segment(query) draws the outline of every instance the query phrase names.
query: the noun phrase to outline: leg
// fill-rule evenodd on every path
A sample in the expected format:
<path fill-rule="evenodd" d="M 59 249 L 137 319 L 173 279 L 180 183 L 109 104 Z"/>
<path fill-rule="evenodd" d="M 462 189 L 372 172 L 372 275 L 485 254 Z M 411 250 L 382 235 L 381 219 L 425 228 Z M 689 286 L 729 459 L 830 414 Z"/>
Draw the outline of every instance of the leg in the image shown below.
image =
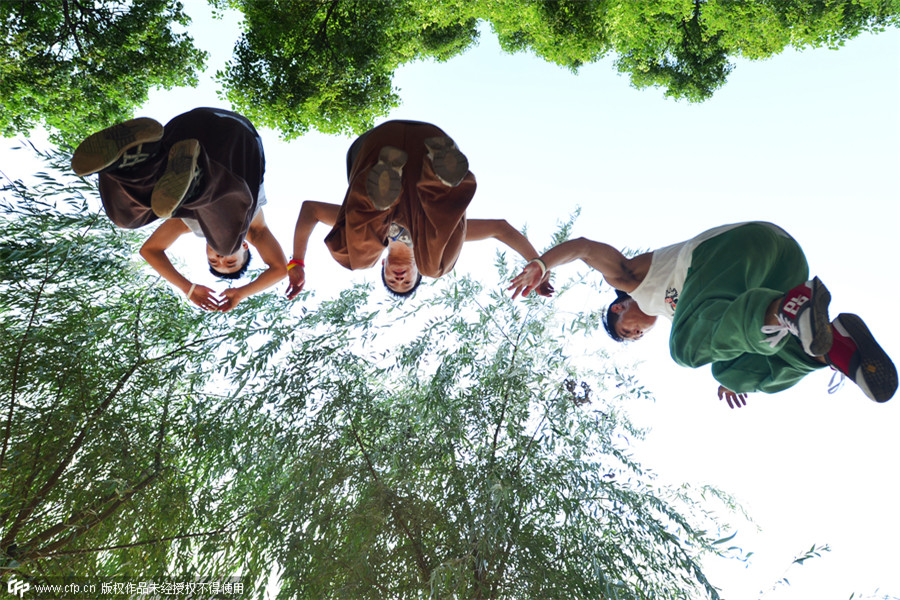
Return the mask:
<path fill-rule="evenodd" d="M 744 353 L 769 355 L 776 354 L 785 343 L 787 338 L 774 346 L 768 344 L 762 331 L 768 307 L 788 291 L 808 279 L 808 264 L 797 242 L 765 224 L 751 223 L 724 233 L 703 243 L 694 251 L 692 262 L 674 318 L 670 340 L 670 352 L 678 364 L 694 367 L 709 363 L 735 360 Z"/>
<path fill-rule="evenodd" d="M 336 224 L 325 240 L 335 259 L 346 267 L 354 269 L 373 267 L 382 253 L 391 221 L 404 226 L 412 234 L 417 267 L 423 275 L 438 277 L 452 268 L 464 240 L 465 232 L 465 211 L 475 191 L 475 177 L 467 172 L 459 186 L 449 187 L 436 176 L 430 162 L 425 141 L 430 138 L 446 138 L 446 134 L 436 126 L 426 123 L 406 121 L 389 121 L 365 134 L 351 146 L 352 165 L 350 169 L 348 191 Z M 398 162 L 393 160 L 395 151 L 407 154 L 405 160 Z"/>
<path fill-rule="evenodd" d="M 186 140 L 195 139 L 199 142 L 200 150 L 195 162 L 200 174 L 196 192 L 183 186 L 176 186 L 178 191 L 184 190 L 186 196 L 175 200 L 184 200 L 171 214 L 177 218 L 192 218 L 198 221 L 207 241 L 216 252 L 223 255 L 233 254 L 240 248 L 257 207 L 265 166 L 265 160 L 261 141 L 253 125 L 244 117 L 235 113 L 218 109 L 199 108 L 178 116 L 167 123 L 163 144 L 167 150 Z M 178 177 L 177 183 L 183 183 L 186 178 Z M 176 169 L 180 174 L 184 169 Z"/>
<path fill-rule="evenodd" d="M 744 354 L 733 360 L 712 363 L 712 374 L 718 382 L 735 392 L 754 392 L 775 393 L 793 386 L 809 373 L 826 366 L 806 354 L 797 340 L 790 338 L 778 354 L 768 356 L 756 354 Z"/>

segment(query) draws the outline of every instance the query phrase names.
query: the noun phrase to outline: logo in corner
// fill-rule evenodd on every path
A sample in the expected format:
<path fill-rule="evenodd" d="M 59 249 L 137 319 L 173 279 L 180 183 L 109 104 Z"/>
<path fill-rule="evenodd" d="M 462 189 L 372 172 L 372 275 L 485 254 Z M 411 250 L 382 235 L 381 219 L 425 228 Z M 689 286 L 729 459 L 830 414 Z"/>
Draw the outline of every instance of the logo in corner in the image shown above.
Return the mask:
<path fill-rule="evenodd" d="M 22 598 L 26 592 L 30 590 L 31 584 L 27 582 L 18 580 L 13 575 L 8 582 L 7 586 L 9 594 L 15 596 Z"/>

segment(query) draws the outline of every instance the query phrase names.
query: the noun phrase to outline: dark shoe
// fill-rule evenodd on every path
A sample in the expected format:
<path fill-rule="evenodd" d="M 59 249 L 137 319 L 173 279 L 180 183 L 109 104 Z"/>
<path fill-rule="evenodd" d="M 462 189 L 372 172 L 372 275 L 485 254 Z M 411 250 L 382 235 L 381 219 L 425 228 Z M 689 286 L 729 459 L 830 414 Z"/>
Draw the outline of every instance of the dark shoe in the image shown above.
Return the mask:
<path fill-rule="evenodd" d="M 860 317 L 854 314 L 842 313 L 832 322 L 834 341 L 832 347 L 825 357 L 828 364 L 855 382 L 869 398 L 877 402 L 885 402 L 893 396 L 898 386 L 898 378 L 896 369 L 890 358 L 878 344 Z"/>
<path fill-rule="evenodd" d="M 467 158 L 460 151 L 453 140 L 446 136 L 428 138 L 424 141 L 435 174 L 442 183 L 450 187 L 457 187 L 468 173 L 469 169 Z"/>
<path fill-rule="evenodd" d="M 163 138 L 163 126 L 155 120 L 148 118 L 136 118 L 110 127 L 94 134 L 82 141 L 74 152 L 71 165 L 77 176 L 87 176 L 113 166 L 120 168 L 138 164 L 150 157 L 152 153 L 144 151 L 143 145 L 157 142 Z"/>
<path fill-rule="evenodd" d="M 408 159 L 407 153 L 397 148 L 390 146 L 386 146 L 381 149 L 378 162 L 371 168 L 367 176 L 366 189 L 369 198 L 377 210 L 385 210 L 391 207 L 398 199 L 402 190 L 402 170 Z"/>
<path fill-rule="evenodd" d="M 181 205 L 187 197 L 193 181 L 199 174 L 197 163 L 200 151 L 200 145 L 197 139 L 189 139 L 177 142 L 170 150 L 166 170 L 154 186 L 151 197 L 151 208 L 156 215 L 161 218 L 169 218 Z"/>

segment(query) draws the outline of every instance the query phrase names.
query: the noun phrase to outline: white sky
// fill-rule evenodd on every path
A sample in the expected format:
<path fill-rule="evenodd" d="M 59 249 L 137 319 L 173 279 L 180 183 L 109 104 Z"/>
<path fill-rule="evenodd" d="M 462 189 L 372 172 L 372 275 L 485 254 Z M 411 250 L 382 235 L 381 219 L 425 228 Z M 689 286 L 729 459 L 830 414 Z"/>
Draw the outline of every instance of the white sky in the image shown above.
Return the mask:
<path fill-rule="evenodd" d="M 727 83 L 711 100 L 697 106 L 664 98 L 660 90 L 634 91 L 608 60 L 583 68 L 577 76 L 526 54 L 504 55 L 488 30 L 479 47 L 446 64 L 422 63 L 402 68 L 394 79 L 404 103 L 390 117 L 432 121 L 450 134 L 467 155 L 480 187 L 468 213 L 474 218 L 505 218 L 517 227 L 525 226 L 536 247 L 546 247 L 558 223 L 579 206 L 583 208 L 574 233 L 623 247 L 650 249 L 686 239 L 713 225 L 755 219 L 777 222 L 802 244 L 812 269 L 833 292 L 832 313 L 860 313 L 890 355 L 900 357 L 900 328 L 890 313 L 900 292 L 895 264 L 900 233 L 900 31 L 851 40 L 842 50 L 789 51 L 765 62 L 738 62 Z M 653 430 L 638 450 L 641 460 L 669 483 L 713 484 L 737 496 L 761 530 L 741 522 L 734 543 L 755 554 L 749 562 L 709 560 L 706 572 L 729 600 L 755 599 L 781 578 L 794 557 L 815 544 L 829 544 L 833 551 L 787 572 L 791 585 L 765 595 L 765 599 L 841 599 L 875 593 L 900 596 L 900 524 L 896 458 L 900 456 L 900 399 L 876 406 L 849 382 L 834 396 L 826 393 L 830 372 L 814 373 L 793 389 L 774 396 L 752 395 L 746 408 L 732 411 L 715 397 L 717 385 L 706 367 L 694 370 L 677 367 L 668 356 L 666 322 L 637 343 L 621 349 L 603 335 L 591 341 L 616 353 L 621 361 L 643 361 L 639 376 L 658 401 L 635 404 L 632 417 Z M 267 221 L 290 257 L 292 233 L 300 203 L 307 198 L 340 203 L 346 188 L 344 156 L 350 139 L 312 133 L 286 144 L 274 132 L 261 129 L 267 154 Z M 163 121 L 196 106 L 228 106 L 216 97 L 212 75 L 228 59 L 239 33 L 235 19 L 211 22 L 205 1 L 185 2 L 194 22 L 190 30 L 198 45 L 212 54 L 207 75 L 198 89 L 155 93 L 139 113 Z M 351 273 L 336 265 L 321 242 L 327 232 L 322 226 L 314 232 L 307 257 L 307 286 L 324 299 L 357 280 L 376 281 L 376 272 Z M 487 241 L 466 247 L 456 267 L 490 281 L 495 245 Z M 9 154 L 13 140 L 1 140 L 0 169 L 16 177 L 30 172 L 22 153 Z M 176 255 L 193 257 L 201 253 L 200 239 L 179 241 Z M 200 264 L 191 262 L 188 277 L 199 283 L 213 283 Z M 562 276 L 576 274 L 578 267 L 561 268 Z"/>

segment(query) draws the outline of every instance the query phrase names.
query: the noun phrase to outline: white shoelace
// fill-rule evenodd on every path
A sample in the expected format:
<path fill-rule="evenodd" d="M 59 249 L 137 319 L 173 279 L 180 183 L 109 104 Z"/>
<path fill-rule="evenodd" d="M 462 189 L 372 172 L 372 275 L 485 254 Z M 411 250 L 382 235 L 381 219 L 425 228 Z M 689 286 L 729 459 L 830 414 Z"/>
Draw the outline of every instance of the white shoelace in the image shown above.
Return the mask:
<path fill-rule="evenodd" d="M 843 387 L 846 379 L 846 376 L 841 372 L 835 369 L 829 381 L 828 388 L 828 393 L 833 394 Z"/>
<path fill-rule="evenodd" d="M 790 333 L 799 336 L 798 329 L 796 323 L 787 319 L 780 314 L 776 314 L 778 324 L 774 325 L 764 325 L 761 329 L 762 333 L 768 336 L 763 342 L 770 344 L 773 348 L 786 336 Z"/>
<path fill-rule="evenodd" d="M 119 167 L 129 167 L 139 163 L 149 158 L 150 154 L 142 152 L 142 144 L 139 145 L 123 154 Z"/>

